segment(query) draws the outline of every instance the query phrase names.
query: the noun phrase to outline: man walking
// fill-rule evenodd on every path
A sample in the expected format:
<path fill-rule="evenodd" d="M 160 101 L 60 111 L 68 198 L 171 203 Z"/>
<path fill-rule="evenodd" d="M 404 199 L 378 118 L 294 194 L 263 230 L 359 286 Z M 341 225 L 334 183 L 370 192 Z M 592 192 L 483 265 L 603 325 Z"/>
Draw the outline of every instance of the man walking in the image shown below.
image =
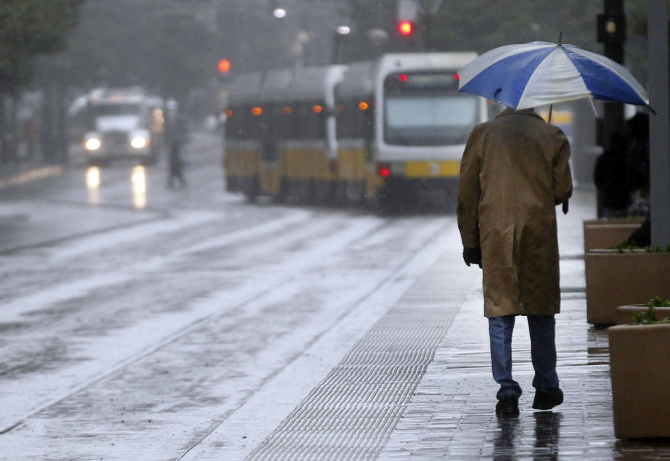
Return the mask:
<path fill-rule="evenodd" d="M 532 363 L 535 371 L 533 382 L 536 392 L 532 408 L 546 410 L 563 403 L 563 396 L 556 371 L 555 316 L 560 310 L 559 258 L 555 206 L 563 203 L 567 213 L 567 202 L 572 194 L 572 178 L 569 164 L 570 146 L 564 133 L 558 128 L 545 122 L 533 109 L 515 110 L 507 108 L 493 120 L 476 126 L 471 133 L 462 159 L 458 200 L 458 224 L 464 249 L 463 256 L 467 265 L 476 264 L 483 268 L 484 315 L 488 318 L 493 377 L 500 386 L 497 396 L 496 415 L 519 415 L 518 400 L 523 390 L 512 376 L 512 333 L 517 315 L 527 316 L 530 331 Z"/>

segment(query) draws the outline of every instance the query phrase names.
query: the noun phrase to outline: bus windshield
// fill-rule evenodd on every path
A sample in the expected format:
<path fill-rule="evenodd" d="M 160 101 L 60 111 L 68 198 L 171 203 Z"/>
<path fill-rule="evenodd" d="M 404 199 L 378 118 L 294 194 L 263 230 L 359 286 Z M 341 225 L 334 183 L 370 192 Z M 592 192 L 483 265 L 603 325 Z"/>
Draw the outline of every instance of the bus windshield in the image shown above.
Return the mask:
<path fill-rule="evenodd" d="M 415 146 L 416 145 L 443 145 L 462 144 L 466 143 L 470 132 L 478 120 L 479 102 L 478 96 L 458 94 L 411 94 L 406 93 L 397 95 L 388 95 L 385 101 L 384 141 L 389 144 Z"/>
<path fill-rule="evenodd" d="M 134 103 L 120 103 L 116 104 L 103 104 L 95 105 L 95 117 L 116 116 L 123 116 L 128 115 L 139 116 L 141 111 L 141 105 Z"/>

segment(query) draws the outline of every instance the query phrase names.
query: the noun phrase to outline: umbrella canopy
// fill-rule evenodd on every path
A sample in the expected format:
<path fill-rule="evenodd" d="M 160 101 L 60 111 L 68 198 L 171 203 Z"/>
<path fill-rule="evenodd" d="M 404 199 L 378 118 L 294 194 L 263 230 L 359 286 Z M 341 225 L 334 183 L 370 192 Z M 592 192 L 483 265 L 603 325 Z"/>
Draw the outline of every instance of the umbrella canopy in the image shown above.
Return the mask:
<path fill-rule="evenodd" d="M 483 54 L 459 71 L 459 91 L 477 94 L 516 109 L 521 109 L 553 104 L 584 98 L 590 98 L 639 105 L 649 106 L 649 99 L 643 87 L 624 67 L 610 59 L 598 54 L 582 50 L 572 45 L 564 45 L 546 42 L 532 42 L 525 44 L 508 45 L 494 49 Z"/>

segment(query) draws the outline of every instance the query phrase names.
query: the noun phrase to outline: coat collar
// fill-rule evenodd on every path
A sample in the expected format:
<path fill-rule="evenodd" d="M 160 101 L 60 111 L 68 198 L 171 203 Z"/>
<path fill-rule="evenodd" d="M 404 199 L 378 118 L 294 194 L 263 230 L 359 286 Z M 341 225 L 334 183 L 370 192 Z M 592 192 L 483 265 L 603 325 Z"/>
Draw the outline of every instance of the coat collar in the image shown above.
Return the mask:
<path fill-rule="evenodd" d="M 535 116 L 539 118 L 543 118 L 538 114 L 537 114 L 533 108 L 523 109 L 515 109 L 507 107 L 499 114 L 498 114 L 496 118 L 499 117 L 509 115 L 517 114 L 530 115 Z"/>

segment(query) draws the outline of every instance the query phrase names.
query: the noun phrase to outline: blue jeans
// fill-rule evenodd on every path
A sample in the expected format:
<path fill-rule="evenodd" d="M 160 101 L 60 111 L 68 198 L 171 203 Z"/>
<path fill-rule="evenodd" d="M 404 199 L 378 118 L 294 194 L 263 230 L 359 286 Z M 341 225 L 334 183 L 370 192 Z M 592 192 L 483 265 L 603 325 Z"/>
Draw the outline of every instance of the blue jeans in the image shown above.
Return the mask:
<path fill-rule="evenodd" d="M 531 343 L 531 357 L 535 374 L 532 385 L 537 389 L 554 389 L 559 387 L 559 380 L 556 372 L 555 317 L 551 315 L 528 315 L 528 320 Z M 512 378 L 512 336 L 516 315 L 489 318 L 489 330 L 493 376 L 496 382 L 501 386 L 497 394 L 498 400 L 507 394 L 521 395 L 522 391 L 518 382 Z"/>

